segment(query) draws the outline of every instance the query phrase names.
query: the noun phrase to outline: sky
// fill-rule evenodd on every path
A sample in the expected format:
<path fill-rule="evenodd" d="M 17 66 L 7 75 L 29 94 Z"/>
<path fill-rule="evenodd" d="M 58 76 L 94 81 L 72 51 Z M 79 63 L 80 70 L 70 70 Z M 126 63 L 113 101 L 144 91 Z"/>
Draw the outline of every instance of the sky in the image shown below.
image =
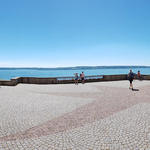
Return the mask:
<path fill-rule="evenodd" d="M 0 0 L 0 67 L 56 67 L 79 66 L 129 65 L 150 65 L 150 0 Z"/>

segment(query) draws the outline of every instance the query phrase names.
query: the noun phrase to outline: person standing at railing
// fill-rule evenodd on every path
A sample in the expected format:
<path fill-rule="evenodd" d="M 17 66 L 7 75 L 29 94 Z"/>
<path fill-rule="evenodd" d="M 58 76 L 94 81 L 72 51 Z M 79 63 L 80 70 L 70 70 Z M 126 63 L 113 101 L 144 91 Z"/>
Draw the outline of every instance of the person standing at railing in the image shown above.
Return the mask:
<path fill-rule="evenodd" d="M 142 77 L 140 71 L 138 71 L 137 75 L 137 79 L 142 80 Z"/>
<path fill-rule="evenodd" d="M 80 78 L 81 76 L 81 81 L 83 85 L 85 82 L 85 77 L 84 72 L 82 72 Z"/>
<path fill-rule="evenodd" d="M 79 78 L 78 73 L 73 74 L 75 75 L 75 84 L 78 85 L 78 80 Z"/>

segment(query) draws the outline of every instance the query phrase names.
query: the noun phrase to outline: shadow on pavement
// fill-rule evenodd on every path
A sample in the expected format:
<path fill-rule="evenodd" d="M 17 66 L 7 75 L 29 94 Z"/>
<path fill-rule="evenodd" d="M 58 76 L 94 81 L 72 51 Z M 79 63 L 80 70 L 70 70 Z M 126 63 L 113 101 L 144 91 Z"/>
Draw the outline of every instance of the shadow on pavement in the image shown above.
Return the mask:
<path fill-rule="evenodd" d="M 139 91 L 139 89 L 134 89 L 131 91 Z"/>

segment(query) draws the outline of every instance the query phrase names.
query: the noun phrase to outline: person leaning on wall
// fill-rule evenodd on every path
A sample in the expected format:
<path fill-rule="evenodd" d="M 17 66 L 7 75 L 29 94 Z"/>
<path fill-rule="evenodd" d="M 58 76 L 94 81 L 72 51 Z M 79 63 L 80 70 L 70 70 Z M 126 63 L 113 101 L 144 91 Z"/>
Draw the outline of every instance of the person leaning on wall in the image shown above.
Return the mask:
<path fill-rule="evenodd" d="M 142 76 L 139 70 L 137 73 L 137 78 L 138 80 L 142 80 Z"/>

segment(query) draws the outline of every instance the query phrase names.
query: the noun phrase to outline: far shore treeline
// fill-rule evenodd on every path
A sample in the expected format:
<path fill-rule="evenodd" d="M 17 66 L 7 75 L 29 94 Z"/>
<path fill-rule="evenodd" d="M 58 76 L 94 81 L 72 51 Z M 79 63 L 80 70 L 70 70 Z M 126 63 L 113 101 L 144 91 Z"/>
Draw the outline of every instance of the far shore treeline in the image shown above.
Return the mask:
<path fill-rule="evenodd" d="M 39 70 L 39 69 L 42 70 L 40 69 L 45 70 L 49 70 L 47 69 L 52 70 L 60 70 L 58 69 L 63 70 L 61 69 L 66 70 L 74 69 L 72 70 L 87 69 L 128 69 L 133 68 L 131 69 L 138 68 L 150 68 L 150 66 L 76 66 L 74 67 L 57 67 L 53 68 L 45 67 L 47 68 L 43 67 L 0 67 L 0 69 L 5 69 L 3 70 L 7 69 L 5 70 L 11 69 L 9 70 L 16 69 L 30 69 L 34 70 L 32 69 Z"/>

